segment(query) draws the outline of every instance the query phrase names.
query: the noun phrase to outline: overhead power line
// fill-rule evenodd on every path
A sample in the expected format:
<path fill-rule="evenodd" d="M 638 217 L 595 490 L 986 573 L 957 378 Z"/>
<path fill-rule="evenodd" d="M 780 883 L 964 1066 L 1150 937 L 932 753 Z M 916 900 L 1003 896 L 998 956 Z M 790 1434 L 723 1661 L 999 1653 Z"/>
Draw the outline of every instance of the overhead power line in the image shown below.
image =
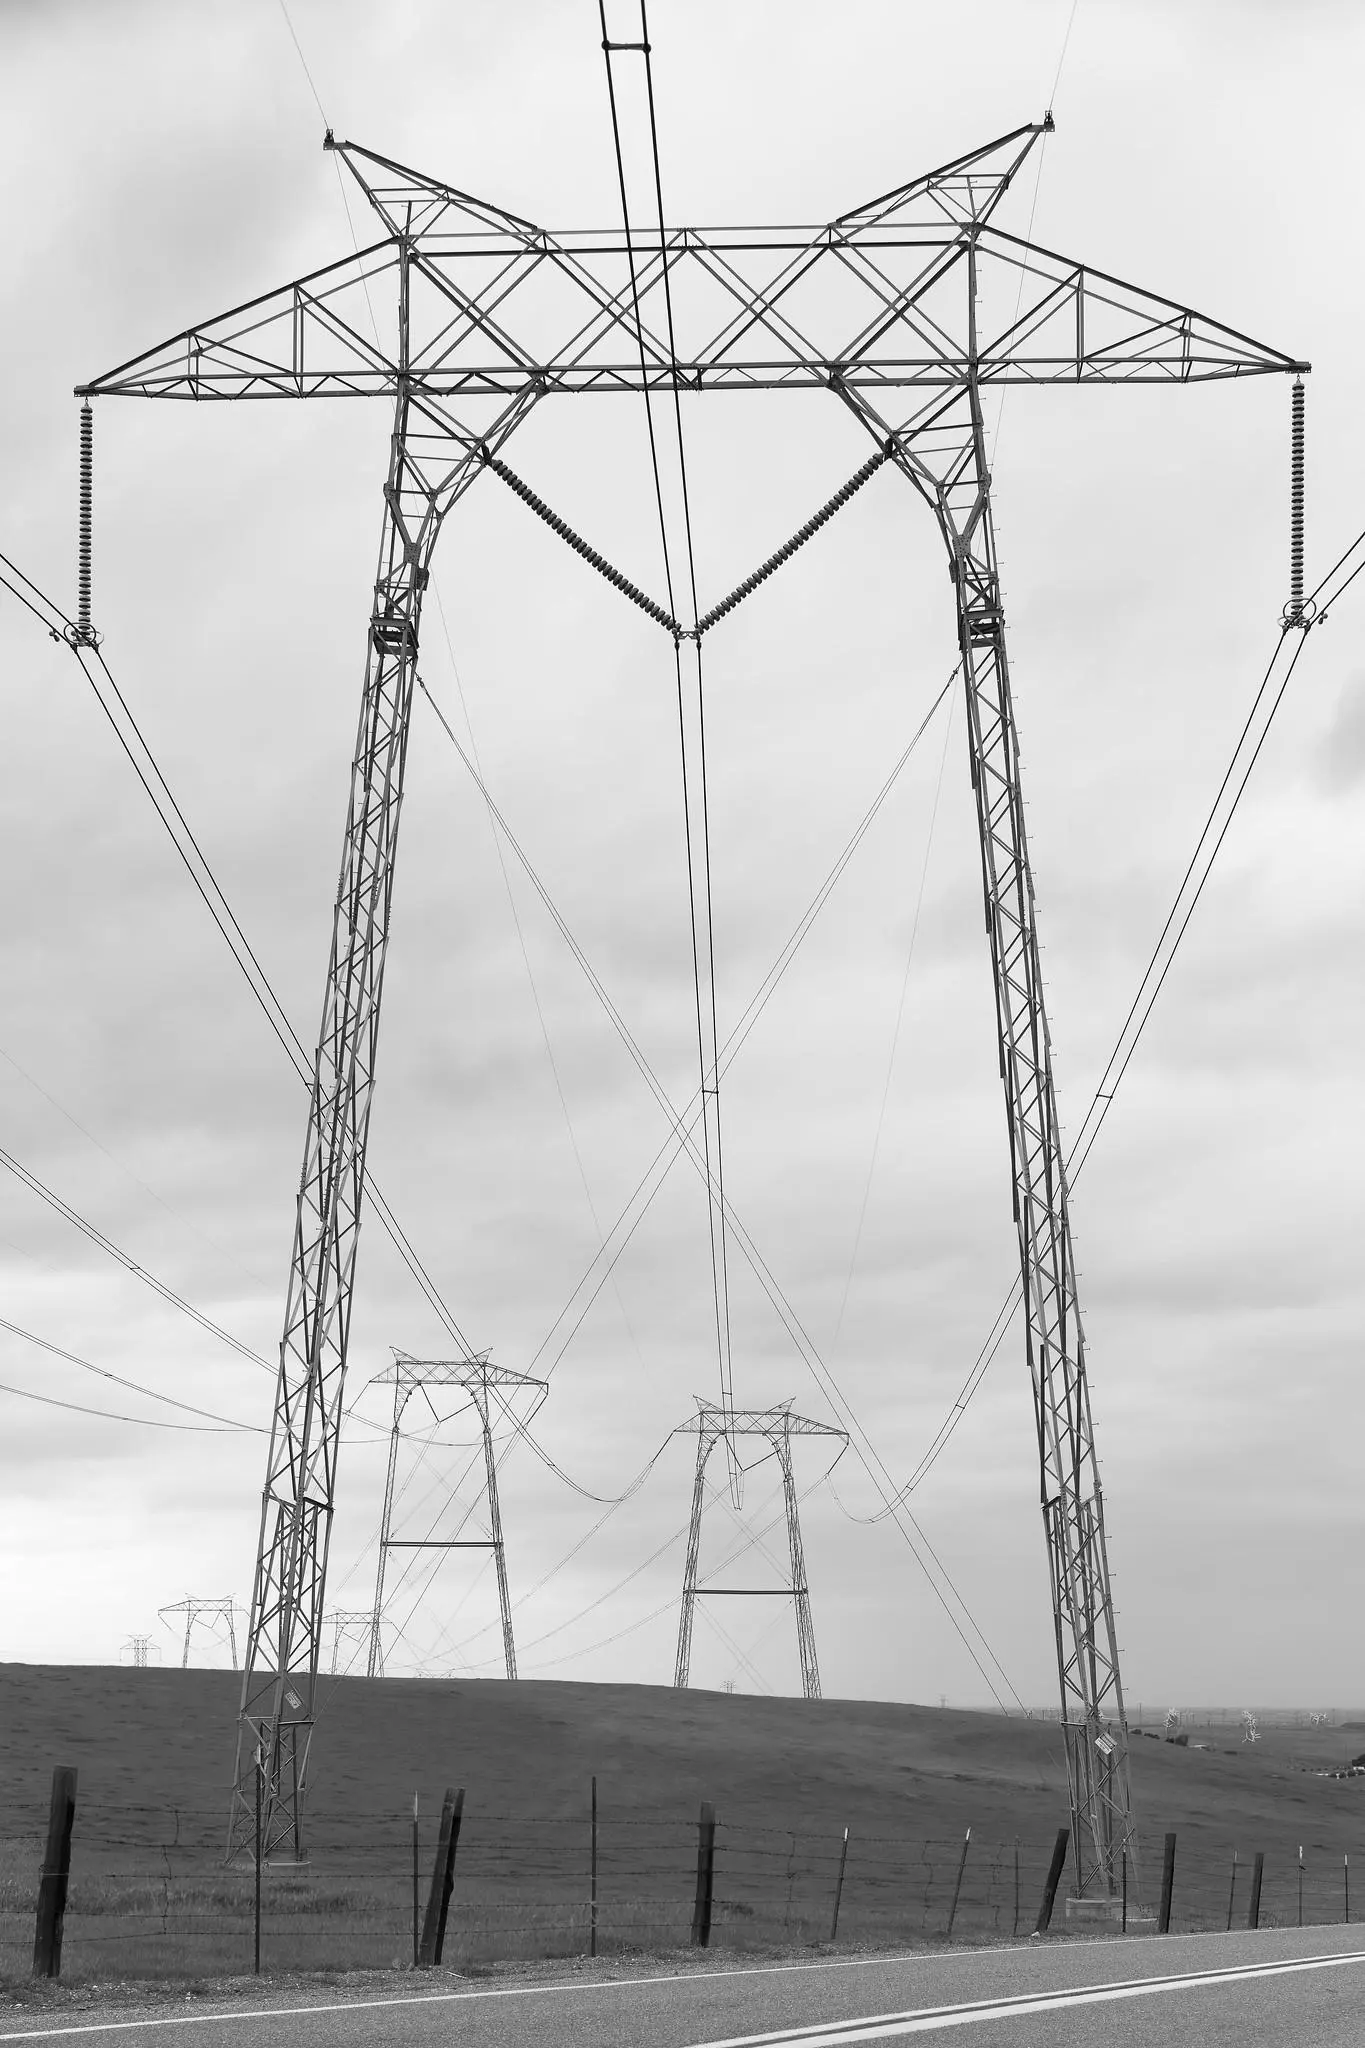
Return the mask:
<path fill-rule="evenodd" d="M 0 1148 L 0 1164 L 96 1246 L 165 1301 L 223 1343 L 268 1373 L 272 1370 L 265 1359 L 159 1279 L 56 1193 L 5 1149 Z"/>
<path fill-rule="evenodd" d="M 0 1329 L 40 1348 L 98 1377 L 148 1398 L 234 1430 L 260 1434 L 268 1433 L 258 1426 L 224 1417 L 150 1388 L 90 1362 L 82 1357 L 0 1316 Z"/>
<path fill-rule="evenodd" d="M 100 648 L 77 644 L 72 648 L 103 713 L 263 1015 L 302 1084 L 311 1088 L 311 1061 L 167 781 Z M 370 1178 L 366 1191 L 383 1227 L 422 1294 L 450 1336 L 467 1357 L 473 1350 L 378 1185 Z M 58 640 L 73 623 L 9 558 L 0 554 L 0 581 Z M 248 1351 L 259 1365 L 266 1362 Z"/>
<path fill-rule="evenodd" d="M 1066 1159 L 1071 1186 L 1077 1183 L 1128 1070 L 1202 895 L 1306 643 L 1307 630 L 1301 632 L 1257 732 L 1258 716 L 1280 665 L 1288 634 L 1281 632 L 1144 972 Z M 1022 1301 L 1022 1284 L 1016 1277 L 943 1423 L 900 1491 L 900 1499 L 916 1490 L 942 1455 L 1011 1328 Z M 1363 531 L 1319 584 L 1309 603 L 1333 586 L 1313 623 L 1322 624 L 1328 603 L 1334 603 L 1365 568 L 1365 558 L 1344 578 L 1339 574 L 1355 554 L 1365 549 Z M 1224 802 L 1254 733 L 1255 739 L 1224 811 Z M 885 1519 L 885 1506 L 870 1516 L 850 1516 L 867 1524 Z"/>

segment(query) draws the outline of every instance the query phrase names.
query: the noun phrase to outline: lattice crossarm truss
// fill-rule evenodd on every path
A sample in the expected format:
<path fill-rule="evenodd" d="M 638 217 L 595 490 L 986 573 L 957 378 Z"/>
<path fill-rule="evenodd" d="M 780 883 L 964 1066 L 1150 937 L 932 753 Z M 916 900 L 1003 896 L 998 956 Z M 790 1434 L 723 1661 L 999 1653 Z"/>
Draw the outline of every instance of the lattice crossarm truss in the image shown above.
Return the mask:
<path fill-rule="evenodd" d="M 400 261 L 400 240 L 393 236 L 190 328 L 80 387 L 78 395 L 165 398 L 199 401 L 330 396 L 374 396 L 397 392 L 398 344 L 393 328 L 391 287 L 382 290 Z M 387 344 L 376 336 L 376 321 L 389 328 Z"/>

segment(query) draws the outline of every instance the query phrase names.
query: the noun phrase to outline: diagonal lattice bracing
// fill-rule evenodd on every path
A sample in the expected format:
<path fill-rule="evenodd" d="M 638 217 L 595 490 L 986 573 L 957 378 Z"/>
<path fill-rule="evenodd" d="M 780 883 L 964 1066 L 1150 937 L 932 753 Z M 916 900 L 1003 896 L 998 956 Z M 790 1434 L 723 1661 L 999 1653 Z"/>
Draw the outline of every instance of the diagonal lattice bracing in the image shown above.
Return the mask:
<path fill-rule="evenodd" d="M 1113 1892 L 1131 1831 L 1123 1702 L 1023 810 L 982 406 L 993 385 L 1183 383 L 1300 372 L 1308 366 L 1182 304 L 1011 236 L 996 220 L 1044 124 L 1028 124 L 822 225 L 676 228 L 635 236 L 635 278 L 621 230 L 553 232 L 358 146 L 327 139 L 374 209 L 382 232 L 373 246 L 184 332 L 86 385 L 81 394 L 209 401 L 382 397 L 395 411 L 344 856 L 306 1142 L 246 1663 L 232 1846 L 241 1846 L 258 1749 L 266 1764 L 266 1850 L 299 1846 L 379 1020 L 422 599 L 440 524 L 537 404 L 556 395 L 702 394 L 806 390 L 831 396 L 934 511 L 955 589 L 1035 1413 L 1080 1893 Z M 652 608 L 667 631 L 691 638 L 702 622 Z"/>

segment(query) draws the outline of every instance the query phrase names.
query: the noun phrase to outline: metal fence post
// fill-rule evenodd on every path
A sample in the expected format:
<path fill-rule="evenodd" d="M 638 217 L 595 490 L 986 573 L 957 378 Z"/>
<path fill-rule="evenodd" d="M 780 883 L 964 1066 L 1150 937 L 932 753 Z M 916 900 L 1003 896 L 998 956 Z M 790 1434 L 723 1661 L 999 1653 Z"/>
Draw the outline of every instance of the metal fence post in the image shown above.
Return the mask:
<path fill-rule="evenodd" d="M 703 1801 L 701 1805 L 699 1821 L 697 1879 L 691 1940 L 693 1945 L 709 1946 L 713 1899 L 715 1832 L 715 1812 L 713 1804 Z"/>
<path fill-rule="evenodd" d="M 262 1861 L 262 1784 L 264 1773 L 264 1757 L 262 1745 L 258 1742 L 255 1755 L 254 1814 L 254 1886 L 253 1909 L 253 1973 L 259 1976 L 261 1965 Z"/>
<path fill-rule="evenodd" d="M 1226 1931 L 1231 1931 L 1234 1905 L 1234 1899 L 1238 1865 L 1237 1853 L 1234 1848 L 1233 1854 L 1227 1913 Z"/>
<path fill-rule="evenodd" d="M 591 1859 L 590 1882 L 590 1955 L 595 1956 L 597 1952 L 598 1926 L 598 1826 L 597 1779 L 594 1774 L 591 1781 Z"/>
<path fill-rule="evenodd" d="M 48 1829 L 38 1893 L 33 1964 L 34 1977 L 60 1977 L 63 1927 L 68 1887 L 77 1777 L 75 1768 L 58 1767 L 53 1770 Z"/>
<path fill-rule="evenodd" d="M 837 1933 L 842 1893 L 848 1852 L 849 1830 L 846 1825 L 843 1832 L 833 1909 L 830 1940 L 832 1944 L 837 1938 Z"/>
<path fill-rule="evenodd" d="M 1249 1929 L 1254 1930 L 1258 1928 L 1264 1861 L 1264 1852 L 1257 1851 L 1255 1855 L 1247 1925 Z"/>
<path fill-rule="evenodd" d="M 970 1826 L 966 1831 L 958 1864 L 946 1931 L 946 1939 L 951 1940 L 971 1835 Z"/>
<path fill-rule="evenodd" d="M 1161 1935 L 1169 1932 L 1177 1836 L 1175 1832 L 1167 1832 L 1164 1839 L 1163 1865 L 1158 1930 Z"/>
<path fill-rule="evenodd" d="M 419 1966 L 420 1877 L 419 1872 L 419 1795 L 414 1791 L 412 1819 L 412 1949 L 414 1970 Z"/>

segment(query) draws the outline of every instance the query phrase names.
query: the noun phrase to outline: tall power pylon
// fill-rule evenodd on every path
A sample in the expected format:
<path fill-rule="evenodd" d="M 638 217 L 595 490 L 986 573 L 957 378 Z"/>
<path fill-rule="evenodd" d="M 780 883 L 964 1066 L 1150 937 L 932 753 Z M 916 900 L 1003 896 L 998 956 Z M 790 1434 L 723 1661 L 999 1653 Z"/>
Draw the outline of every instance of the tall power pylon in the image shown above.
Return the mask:
<path fill-rule="evenodd" d="M 188 1596 L 183 1600 L 157 1610 L 163 1619 L 170 1614 L 182 1614 L 186 1617 L 181 1668 L 187 1668 L 192 1634 L 196 1625 L 202 1621 L 212 1624 L 216 1621 L 226 1620 L 233 1670 L 238 1668 L 235 1622 L 236 1606 L 230 1595 L 219 1598 Z"/>
<path fill-rule="evenodd" d="M 383 1628 L 386 1572 L 389 1554 L 392 1550 L 421 1551 L 485 1550 L 493 1555 L 498 1590 L 506 1677 L 514 1681 L 517 1675 L 515 1649 L 493 1436 L 494 1410 L 524 1429 L 549 1393 L 547 1383 L 489 1363 L 488 1353 L 453 1361 L 421 1361 L 395 1349 L 393 1366 L 377 1376 L 373 1384 L 393 1383 L 394 1404 L 381 1523 L 375 1592 L 368 1633 L 368 1676 L 384 1676 Z M 488 1537 L 438 1536 L 431 1531 L 419 1538 L 396 1538 L 393 1534 L 395 1490 L 403 1416 L 410 1398 L 419 1391 L 426 1400 L 435 1424 L 440 1420 L 429 1389 L 453 1389 L 471 1404 L 479 1421 L 490 1532 Z M 518 1396 L 529 1396 L 528 1414 L 516 1418 L 511 1405 Z"/>
<path fill-rule="evenodd" d="M 676 1688 L 688 1687 L 695 1606 L 699 1591 L 712 1596 L 792 1597 L 794 1603 L 798 1649 L 804 1698 L 819 1699 L 822 1695 L 791 1451 L 791 1437 L 832 1437 L 847 1445 L 847 1433 L 830 1425 L 793 1414 L 790 1400 L 764 1410 L 742 1410 L 697 1400 L 697 1416 L 682 1429 L 699 1437 L 682 1594 L 674 1682 Z M 701 1528 L 705 1503 L 707 1463 L 717 1443 L 724 1443 L 730 1455 L 740 1439 L 757 1439 L 768 1446 L 762 1456 L 775 1456 L 781 1476 L 791 1576 L 789 1585 L 737 1588 L 698 1585 Z"/>
<path fill-rule="evenodd" d="M 553 232 L 357 145 L 326 139 L 375 211 L 380 239 L 330 266 L 190 328 L 78 390 L 84 400 L 122 395 L 203 402 L 376 397 L 394 408 L 382 530 L 325 1003 L 307 1129 L 247 1650 L 238 1745 L 235 1845 L 249 1840 L 258 1744 L 265 1759 L 266 1853 L 300 1841 L 389 916 L 424 591 L 440 526 L 473 483 L 489 469 L 679 645 L 699 641 L 881 466 L 895 466 L 930 509 L 945 544 L 955 596 L 1021 1268 L 1080 1895 L 1115 1892 L 1130 1833 L 1127 1739 L 1026 835 L 991 502 L 987 412 L 993 392 L 1014 385 L 1174 385 L 1304 371 L 1308 366 L 1186 307 L 1004 232 L 994 219 L 1051 118 L 1023 126 L 819 226 Z M 502 459 L 510 437 L 539 403 L 571 395 L 586 405 L 644 391 L 692 403 L 711 393 L 806 392 L 837 401 L 875 452 L 790 543 L 699 618 L 681 621 L 621 576 Z"/>

